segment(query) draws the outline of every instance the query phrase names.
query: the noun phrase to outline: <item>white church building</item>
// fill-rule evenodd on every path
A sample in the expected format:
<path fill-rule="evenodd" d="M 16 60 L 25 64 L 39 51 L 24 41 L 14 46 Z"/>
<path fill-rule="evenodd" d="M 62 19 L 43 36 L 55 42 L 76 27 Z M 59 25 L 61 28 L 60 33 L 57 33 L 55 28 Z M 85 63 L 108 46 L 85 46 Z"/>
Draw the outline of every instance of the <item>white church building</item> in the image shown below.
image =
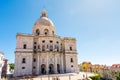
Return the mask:
<path fill-rule="evenodd" d="M 68 73 L 77 72 L 78 68 L 77 52 L 76 45 L 76 40 L 75 38 L 71 38 L 67 37 L 63 38 L 59 36 L 56 35 L 56 30 L 54 25 L 52 21 L 47 17 L 47 13 L 46 11 L 42 11 L 41 17 L 36 21 L 32 29 L 32 34 L 26 34 L 18 33 L 16 36 L 17 41 L 16 45 L 15 56 L 15 63 L 14 76 L 32 75 L 55 74 Z"/>

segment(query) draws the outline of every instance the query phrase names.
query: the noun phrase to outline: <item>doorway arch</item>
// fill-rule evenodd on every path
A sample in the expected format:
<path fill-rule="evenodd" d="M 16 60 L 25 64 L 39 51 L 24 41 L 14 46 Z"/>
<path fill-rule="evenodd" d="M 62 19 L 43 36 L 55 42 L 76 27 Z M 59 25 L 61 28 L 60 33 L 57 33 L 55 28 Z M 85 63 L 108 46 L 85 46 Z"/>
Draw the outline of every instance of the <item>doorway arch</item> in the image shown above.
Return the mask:
<path fill-rule="evenodd" d="M 60 73 L 60 64 L 57 64 L 57 72 Z"/>
<path fill-rule="evenodd" d="M 46 74 L 46 66 L 47 65 L 43 64 L 41 66 L 41 72 L 42 74 Z"/>
<path fill-rule="evenodd" d="M 53 64 L 49 64 L 49 74 L 53 74 L 54 72 L 54 68 Z"/>

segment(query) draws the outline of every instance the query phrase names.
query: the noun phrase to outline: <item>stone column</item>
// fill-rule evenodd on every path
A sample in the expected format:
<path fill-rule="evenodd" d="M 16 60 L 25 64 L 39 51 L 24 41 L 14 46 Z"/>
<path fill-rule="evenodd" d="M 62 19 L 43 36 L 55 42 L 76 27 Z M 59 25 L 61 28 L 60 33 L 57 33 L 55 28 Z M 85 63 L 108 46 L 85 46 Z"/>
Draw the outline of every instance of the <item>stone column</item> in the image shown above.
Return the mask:
<path fill-rule="evenodd" d="M 48 74 L 49 68 L 48 59 L 49 61 L 48 57 L 48 53 L 47 51 L 47 56 L 46 67 L 46 74 Z"/>
<path fill-rule="evenodd" d="M 39 59 L 39 74 L 41 74 L 41 67 L 42 63 L 41 65 L 42 61 L 41 54 L 40 52 Z"/>
<path fill-rule="evenodd" d="M 57 70 L 57 52 L 55 55 L 55 60 L 54 69 L 54 73 L 58 74 L 56 73 L 58 73 Z"/>
<path fill-rule="evenodd" d="M 39 61 L 40 63 L 39 59 L 40 61 L 39 56 L 40 58 L 39 52 L 37 56 L 38 57 L 37 61 L 38 59 L 37 64 L 37 73 L 39 76 L 40 67 L 39 69 L 40 66 Z"/>
<path fill-rule="evenodd" d="M 63 54 L 63 53 L 59 55 L 61 55 L 60 60 L 61 58 L 61 68 L 60 66 L 61 70 L 61 73 L 64 73 L 63 61 Z"/>

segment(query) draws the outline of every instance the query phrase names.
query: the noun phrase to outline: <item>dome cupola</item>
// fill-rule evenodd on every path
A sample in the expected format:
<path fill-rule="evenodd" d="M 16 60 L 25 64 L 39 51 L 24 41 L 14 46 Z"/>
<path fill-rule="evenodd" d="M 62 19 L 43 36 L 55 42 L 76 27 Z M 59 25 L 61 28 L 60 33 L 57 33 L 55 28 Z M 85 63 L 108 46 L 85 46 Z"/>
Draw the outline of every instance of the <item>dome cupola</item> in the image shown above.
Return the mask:
<path fill-rule="evenodd" d="M 49 36 L 53 36 L 55 33 L 55 28 L 53 23 L 47 16 L 47 12 L 46 11 L 42 11 L 42 13 L 40 14 L 42 14 L 40 18 L 36 21 L 33 27 L 33 34 L 37 36 L 42 35 Z"/>
<path fill-rule="evenodd" d="M 42 11 L 42 16 L 40 17 L 46 17 L 47 16 L 47 12 L 46 11 Z"/>

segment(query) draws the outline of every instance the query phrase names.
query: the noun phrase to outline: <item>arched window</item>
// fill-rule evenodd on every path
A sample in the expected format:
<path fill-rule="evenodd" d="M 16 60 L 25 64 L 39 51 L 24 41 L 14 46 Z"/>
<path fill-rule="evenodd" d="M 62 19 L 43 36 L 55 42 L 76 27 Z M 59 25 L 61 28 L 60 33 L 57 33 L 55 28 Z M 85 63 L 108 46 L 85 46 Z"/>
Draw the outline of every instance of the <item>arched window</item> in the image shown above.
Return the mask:
<path fill-rule="evenodd" d="M 73 62 L 73 58 L 71 58 L 71 62 Z"/>
<path fill-rule="evenodd" d="M 49 32 L 48 29 L 45 29 L 44 32 L 45 35 L 48 35 Z"/>
<path fill-rule="evenodd" d="M 36 31 L 36 35 L 39 36 L 40 34 L 40 32 L 38 28 Z"/>
<path fill-rule="evenodd" d="M 23 46 L 23 49 L 26 49 L 27 47 L 27 45 L 25 43 Z"/>

